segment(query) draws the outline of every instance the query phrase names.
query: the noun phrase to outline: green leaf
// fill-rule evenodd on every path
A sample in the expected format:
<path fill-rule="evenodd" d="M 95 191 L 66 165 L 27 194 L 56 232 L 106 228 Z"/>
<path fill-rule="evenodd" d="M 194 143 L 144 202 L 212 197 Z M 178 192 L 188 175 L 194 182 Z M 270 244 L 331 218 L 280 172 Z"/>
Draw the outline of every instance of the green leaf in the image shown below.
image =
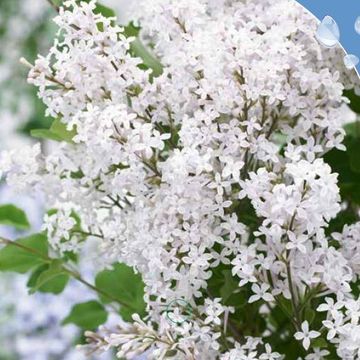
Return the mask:
<path fill-rule="evenodd" d="M 147 69 L 152 69 L 153 71 L 152 76 L 156 77 L 162 74 L 163 70 L 162 64 L 160 62 L 142 43 L 139 38 L 140 28 L 135 26 L 131 21 L 124 29 L 124 35 L 127 37 L 133 37 L 137 38 L 130 44 L 130 52 L 132 56 L 141 58 L 143 62 L 143 66 Z"/>
<path fill-rule="evenodd" d="M 60 118 L 56 118 L 52 124 L 50 128 L 50 131 L 54 134 L 58 136 L 64 141 L 68 142 L 72 142 L 73 137 L 77 134 L 76 130 L 75 129 L 71 130 L 72 131 L 67 130 L 66 124 L 63 123 Z"/>
<path fill-rule="evenodd" d="M 333 219 L 329 222 L 329 226 L 326 230 L 327 235 L 329 235 L 335 232 L 342 232 L 343 228 L 346 224 L 352 224 L 356 222 L 358 218 L 357 213 L 353 211 L 353 209 L 348 207 L 340 212 L 338 214 L 335 219 Z M 331 246 L 338 247 L 338 243 L 336 241 L 335 243 L 331 243 Z"/>
<path fill-rule="evenodd" d="M 78 254 L 72 251 L 64 251 L 63 256 L 64 263 L 65 262 L 69 262 L 77 263 L 79 259 L 79 258 Z"/>
<path fill-rule="evenodd" d="M 125 306 L 121 306 L 120 313 L 125 321 L 130 321 L 132 313 L 137 313 L 141 316 L 145 316 L 144 285 L 140 275 L 134 273 L 133 269 L 123 264 L 115 264 L 112 270 L 105 270 L 101 272 L 96 276 L 95 283 L 96 287 L 108 294 L 113 298 L 118 299 L 119 303 Z M 113 301 L 104 295 L 100 295 L 100 299 L 105 303 Z"/>
<path fill-rule="evenodd" d="M 320 337 L 315 339 L 312 339 L 311 343 L 312 345 L 312 347 L 317 348 L 327 348 L 329 344 L 324 338 Z"/>
<path fill-rule="evenodd" d="M 67 129 L 66 124 L 63 123 L 60 118 L 56 118 L 53 122 L 49 129 L 35 129 L 30 131 L 31 136 L 38 138 L 51 140 L 58 141 L 63 141 L 71 143 L 73 138 L 77 133 L 75 129 L 74 129 L 70 131 Z"/>
<path fill-rule="evenodd" d="M 348 139 L 347 147 L 347 151 L 349 155 L 349 160 L 351 170 L 357 173 L 360 173 L 360 138 L 354 138 L 352 137 Z"/>
<path fill-rule="evenodd" d="M 360 138 L 360 121 L 354 121 L 356 122 L 349 123 L 344 126 L 344 127 L 346 134 L 347 135 L 356 138 Z"/>
<path fill-rule="evenodd" d="M 0 271 L 8 271 L 20 273 L 24 273 L 37 266 L 47 263 L 48 248 L 47 237 L 43 234 L 34 234 L 34 235 L 14 241 L 15 244 L 9 244 L 0 250 Z"/>
<path fill-rule="evenodd" d="M 116 17 L 115 11 L 112 9 L 100 3 L 97 3 L 95 8 L 94 13 L 99 14 L 107 18 Z"/>
<path fill-rule="evenodd" d="M 343 95 L 349 99 L 350 101 L 349 107 L 355 112 L 359 114 L 360 114 L 360 97 L 357 95 L 355 93 L 353 89 L 349 90 L 344 90 Z"/>
<path fill-rule="evenodd" d="M 140 32 L 140 27 L 134 26 L 136 25 L 132 22 L 131 22 L 126 26 L 124 28 L 124 35 L 127 37 L 138 37 L 138 36 Z"/>
<path fill-rule="evenodd" d="M 35 129 L 30 131 L 30 135 L 35 138 L 43 139 L 47 140 L 62 141 L 61 137 L 55 134 L 48 129 Z"/>
<path fill-rule="evenodd" d="M 24 211 L 14 206 L 14 205 L 7 204 L 5 205 L 1 205 L 0 208 L 0 224 L 8 225 L 13 226 L 18 229 L 29 229 L 30 225 L 26 215 Z"/>
<path fill-rule="evenodd" d="M 356 138 L 352 136 L 346 136 L 344 142 L 347 149 L 346 151 L 341 151 L 337 149 L 333 149 L 324 156 L 324 160 L 331 166 L 333 172 L 339 173 L 338 179 L 338 183 L 342 200 L 346 200 L 351 203 L 360 204 L 360 138 Z"/>
<path fill-rule="evenodd" d="M 235 280 L 235 279 L 232 275 L 231 270 L 223 270 L 224 279 L 224 283 L 220 289 L 220 293 L 224 303 L 226 304 L 227 300 L 233 295 L 235 291 L 240 290 L 239 286 L 239 282 Z"/>
<path fill-rule="evenodd" d="M 337 149 L 333 149 L 324 156 L 324 160 L 330 165 L 333 172 L 338 174 L 338 184 L 340 191 L 341 199 L 348 205 L 337 216 L 336 218 L 331 220 L 325 234 L 329 235 L 333 232 L 341 232 L 344 225 L 347 224 L 351 224 L 357 221 L 358 215 L 355 206 L 360 204 L 360 137 L 355 136 L 357 134 L 356 125 L 349 123 L 345 129 L 348 135 L 344 138 L 344 144 L 346 147 L 346 151 L 341 151 Z"/>
<path fill-rule="evenodd" d="M 56 5 L 57 6 L 62 6 L 64 0 L 51 0 L 52 4 Z"/>
<path fill-rule="evenodd" d="M 311 325 L 315 318 L 315 316 L 316 314 L 314 310 L 308 307 L 307 307 L 304 312 L 305 321 L 306 320 L 307 320 L 309 324 L 310 325 Z"/>
<path fill-rule="evenodd" d="M 48 264 L 43 264 L 39 266 L 31 273 L 31 274 L 26 285 L 29 289 L 33 288 L 36 284 L 38 278 L 40 274 L 48 269 Z"/>
<path fill-rule="evenodd" d="M 57 294 L 61 293 L 65 288 L 69 280 L 69 276 L 63 269 L 61 260 L 54 260 L 50 265 L 42 266 L 32 275 L 28 283 L 30 289 L 29 293 L 32 294 L 38 291 L 46 293 L 50 293 Z"/>
<path fill-rule="evenodd" d="M 72 309 L 69 315 L 63 320 L 62 324 L 64 325 L 72 323 L 78 326 L 83 329 L 90 330 L 96 329 L 100 325 L 106 322 L 108 315 L 103 305 L 96 301 L 92 300 L 84 303 L 76 304 Z"/>
<path fill-rule="evenodd" d="M 142 43 L 139 39 L 140 38 L 136 38 L 130 45 L 131 53 L 133 56 L 141 58 L 145 67 L 153 70 L 152 74 L 155 78 L 162 74 L 163 70 L 163 68 L 161 64 L 157 58 L 149 52 L 149 51 Z"/>

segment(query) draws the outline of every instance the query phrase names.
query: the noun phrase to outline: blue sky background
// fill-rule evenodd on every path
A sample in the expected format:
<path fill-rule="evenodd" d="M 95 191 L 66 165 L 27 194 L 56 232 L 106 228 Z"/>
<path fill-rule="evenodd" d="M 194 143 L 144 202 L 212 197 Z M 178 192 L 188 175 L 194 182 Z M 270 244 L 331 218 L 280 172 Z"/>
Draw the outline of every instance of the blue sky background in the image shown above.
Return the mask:
<path fill-rule="evenodd" d="M 338 24 L 340 31 L 340 42 L 347 52 L 347 53 L 357 55 L 360 59 L 360 35 L 356 33 L 354 27 L 355 21 L 360 14 L 360 0 L 298 0 L 298 2 L 314 14 L 318 19 L 322 20 L 327 15 L 331 16 Z M 356 68 L 360 71 L 360 63 Z"/>

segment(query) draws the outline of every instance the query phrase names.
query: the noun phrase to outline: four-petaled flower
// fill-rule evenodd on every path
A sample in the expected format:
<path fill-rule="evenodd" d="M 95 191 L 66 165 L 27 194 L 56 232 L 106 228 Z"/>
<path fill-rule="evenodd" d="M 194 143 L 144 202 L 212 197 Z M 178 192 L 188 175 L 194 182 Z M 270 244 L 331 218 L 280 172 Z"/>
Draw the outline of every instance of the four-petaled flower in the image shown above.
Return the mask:
<path fill-rule="evenodd" d="M 320 336 L 320 332 L 312 330 L 309 331 L 309 326 L 308 321 L 304 321 L 301 326 L 301 331 L 299 331 L 294 334 L 295 339 L 300 341 L 301 340 L 302 340 L 302 344 L 305 349 L 308 350 L 310 346 L 311 340 Z"/>
<path fill-rule="evenodd" d="M 268 284 L 262 283 L 260 287 L 257 283 L 253 284 L 252 287 L 253 288 L 251 288 L 254 293 L 249 299 L 249 303 L 255 302 L 261 299 L 268 302 L 274 301 L 274 298 L 272 294 L 268 292 L 266 291 L 268 291 L 270 287 Z"/>

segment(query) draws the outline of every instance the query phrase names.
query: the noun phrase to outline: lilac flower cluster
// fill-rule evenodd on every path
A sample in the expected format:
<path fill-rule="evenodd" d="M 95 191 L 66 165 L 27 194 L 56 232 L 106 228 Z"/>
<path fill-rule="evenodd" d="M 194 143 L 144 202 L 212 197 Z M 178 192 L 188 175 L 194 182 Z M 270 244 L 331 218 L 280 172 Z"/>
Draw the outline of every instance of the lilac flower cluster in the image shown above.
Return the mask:
<path fill-rule="evenodd" d="M 37 145 L 28 153 L 3 153 L 0 167 L 11 184 L 22 189 L 40 190 L 45 194 L 48 206 L 59 208 L 57 213 L 46 217 L 44 227 L 48 232 L 52 246 L 59 251 L 79 251 L 84 237 L 76 233 L 72 210 L 79 214 L 87 235 L 100 238 L 99 256 L 104 267 L 117 260 L 135 268 L 141 274 L 145 284 L 148 319 L 135 315 L 133 324 L 121 324 L 116 330 L 100 329 L 99 333 L 87 333 L 92 349 L 103 350 L 116 347 L 120 358 L 130 358 L 149 349 L 152 359 L 222 359 L 279 359 L 282 355 L 273 351 L 267 339 L 273 330 L 270 323 L 261 337 L 244 336 L 231 321 L 235 308 L 209 292 L 208 284 L 216 268 L 226 265 L 238 287 L 236 292 L 249 285 L 251 292 L 248 303 L 262 302 L 265 307 L 259 315 L 264 317 L 284 298 L 292 303 L 293 336 L 305 347 L 307 360 L 324 358 L 327 353 L 311 342 L 326 331 L 328 341 L 335 344 L 339 358 L 354 359 L 360 356 L 360 300 L 353 295 L 350 284 L 359 274 L 360 260 L 352 253 L 360 247 L 358 223 L 331 237 L 324 234 L 329 222 L 342 208 L 336 176 L 322 156 L 333 148 L 344 150 L 344 123 L 354 119 L 343 95 L 345 77 L 341 60 L 333 64 L 340 50 L 322 48 L 315 37 L 316 21 L 300 7 L 290 0 L 221 0 L 162 0 L 142 1 L 135 16 L 145 43 L 162 63 L 162 73 L 156 76 L 142 65 L 144 60 L 130 55 L 135 38 L 125 36 L 124 29 L 114 24 L 113 19 L 94 13 L 95 4 L 69 0 L 54 21 L 61 29 L 47 57 L 40 56 L 30 70 L 29 82 L 39 88 L 39 95 L 46 105 L 48 114 L 61 120 L 74 135 L 72 140 L 60 143 L 46 157 Z M 320 298 L 322 303 L 316 311 L 327 314 L 321 329 L 310 329 L 300 310 L 310 296 Z M 169 322 L 163 308 L 176 299 L 186 299 L 192 308 L 192 316 L 180 324 Z M 242 210 L 247 201 L 254 210 L 255 225 L 247 222 L 248 210 Z"/>

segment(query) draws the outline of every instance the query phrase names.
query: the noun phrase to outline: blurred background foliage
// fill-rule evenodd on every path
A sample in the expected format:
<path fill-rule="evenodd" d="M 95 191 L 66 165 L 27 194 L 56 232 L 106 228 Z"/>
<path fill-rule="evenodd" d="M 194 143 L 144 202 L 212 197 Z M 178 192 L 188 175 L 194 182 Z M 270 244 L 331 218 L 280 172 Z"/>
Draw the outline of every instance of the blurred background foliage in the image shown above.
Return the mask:
<path fill-rule="evenodd" d="M 53 119 L 45 116 L 45 106 L 37 97 L 35 87 L 28 85 L 26 79 L 28 69 L 18 62 L 22 56 L 32 62 L 40 54 L 46 54 L 52 43 L 57 29 L 52 19 L 57 14 L 47 0 L 0 0 L 0 121 L 1 125 L 0 138 L 0 150 L 19 147 L 34 141 L 29 135 L 32 129 L 50 128 Z M 82 302 L 91 301 L 95 295 L 79 283 L 71 282 L 61 295 L 57 296 L 44 292 L 38 292 L 30 296 L 27 287 L 28 279 L 23 275 L 14 275 L 3 271 L 0 275 L 0 360 L 81 360 L 89 358 L 75 350 L 75 344 L 82 341 L 82 330 L 73 324 L 61 325 L 62 320 L 69 314 L 72 307 L 80 298 Z M 40 199 L 33 199 L 16 195 L 3 184 L 0 184 L 0 204 L 14 203 L 23 209 L 28 215 L 32 233 L 39 230 L 44 210 Z M 14 239 L 27 234 L 28 230 L 14 228 L 8 225 L 0 225 L 0 236 Z M 111 3 L 117 9 L 126 9 L 125 1 L 116 0 Z M 112 353 L 102 356 L 96 356 L 91 359 L 113 359 Z M 94 270 L 85 268 L 84 272 L 90 277 Z M 123 19 L 125 12 L 121 12 Z"/>
<path fill-rule="evenodd" d="M 14 142 L 28 141 L 21 135 L 28 134 L 31 128 L 48 127 L 50 119 L 45 117 L 45 107 L 36 95 L 36 89 L 30 86 L 26 82 L 27 69 L 18 62 L 21 56 L 31 59 L 35 59 L 38 53 L 44 53 L 49 48 L 56 30 L 55 24 L 50 20 L 54 15 L 54 11 L 45 0 L 0 0 L 0 42 L 1 46 L 0 59 L 0 120 L 2 124 L 1 139 L 1 148 L 8 147 L 9 143 L 13 146 Z"/>

